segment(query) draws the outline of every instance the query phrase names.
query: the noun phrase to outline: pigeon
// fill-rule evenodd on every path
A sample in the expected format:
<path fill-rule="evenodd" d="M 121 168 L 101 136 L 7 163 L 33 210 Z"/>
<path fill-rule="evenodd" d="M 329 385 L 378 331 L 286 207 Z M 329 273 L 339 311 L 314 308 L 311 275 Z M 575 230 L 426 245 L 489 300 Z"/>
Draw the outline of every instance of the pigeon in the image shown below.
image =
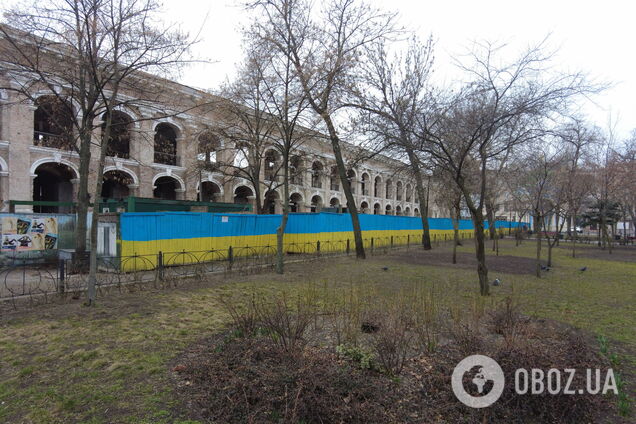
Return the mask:
<path fill-rule="evenodd" d="M 498 286 L 500 285 L 500 281 L 498 278 L 494 280 L 492 284 L 494 286 Z"/>
<path fill-rule="evenodd" d="M 582 272 L 586 271 L 587 269 L 586 265 L 585 267 L 583 267 L 579 270 Z"/>
<path fill-rule="evenodd" d="M 382 267 L 382 270 L 387 271 L 390 269 L 387 267 Z"/>

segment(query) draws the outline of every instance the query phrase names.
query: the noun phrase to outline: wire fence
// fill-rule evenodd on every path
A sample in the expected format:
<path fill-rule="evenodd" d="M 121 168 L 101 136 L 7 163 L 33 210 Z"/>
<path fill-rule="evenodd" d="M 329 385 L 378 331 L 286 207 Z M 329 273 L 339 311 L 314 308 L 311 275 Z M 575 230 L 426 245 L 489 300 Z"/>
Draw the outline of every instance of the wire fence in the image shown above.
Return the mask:
<path fill-rule="evenodd" d="M 226 249 L 194 251 L 159 252 L 155 254 L 122 256 L 102 256 L 97 258 L 97 272 L 95 278 L 98 295 L 137 289 L 177 287 L 186 277 L 200 279 L 211 274 L 249 274 L 275 269 L 277 257 L 277 245 L 259 246 L 231 246 Z M 88 288 L 90 263 L 88 258 L 60 259 L 54 258 L 13 258 L 0 267 L 0 301 L 11 303 L 15 307 L 20 303 L 47 302 L 54 298 L 66 297 L 77 298 Z M 355 255 L 355 244 L 353 239 L 340 240 L 324 240 L 302 243 L 287 243 L 283 245 L 284 259 L 286 263 L 312 260 L 333 256 Z M 413 234 L 364 238 L 363 243 L 367 255 L 383 255 L 394 249 L 408 249 L 422 246 L 422 234 Z M 433 234 L 430 241 L 435 245 L 451 241 L 454 236 L 447 234 Z M 462 239 L 472 238 L 466 233 L 459 233 Z"/>

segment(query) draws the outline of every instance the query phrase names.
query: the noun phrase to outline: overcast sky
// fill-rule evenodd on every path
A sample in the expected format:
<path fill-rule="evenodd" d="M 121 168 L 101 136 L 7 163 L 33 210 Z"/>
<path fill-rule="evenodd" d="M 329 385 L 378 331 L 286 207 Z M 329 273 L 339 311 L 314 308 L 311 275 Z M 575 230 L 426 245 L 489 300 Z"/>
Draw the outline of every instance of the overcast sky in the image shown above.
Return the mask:
<path fill-rule="evenodd" d="M 458 77 L 458 71 L 453 67 L 451 58 L 466 51 L 473 40 L 499 41 L 509 43 L 511 57 L 525 46 L 537 43 L 550 34 L 550 45 L 559 50 L 554 65 L 565 70 L 588 72 L 596 80 L 615 83 L 614 87 L 594 98 L 596 105 L 590 102 L 582 110 L 598 125 L 607 129 L 610 115 L 615 122 L 618 137 L 627 137 L 636 125 L 636 22 L 636 2 L 626 0 L 616 1 L 537 0 L 530 2 L 495 0 L 371 0 L 376 6 L 400 13 L 400 21 L 423 38 L 432 35 L 436 43 L 436 78 L 448 83 Z M 201 30 L 199 43 L 195 50 L 196 55 L 214 63 L 193 65 L 183 73 L 180 83 L 215 90 L 227 77 L 231 78 L 236 64 L 241 58 L 241 41 L 240 28 L 248 22 L 247 14 L 231 0 L 164 0 L 168 20 L 180 23 L 193 34 Z"/>

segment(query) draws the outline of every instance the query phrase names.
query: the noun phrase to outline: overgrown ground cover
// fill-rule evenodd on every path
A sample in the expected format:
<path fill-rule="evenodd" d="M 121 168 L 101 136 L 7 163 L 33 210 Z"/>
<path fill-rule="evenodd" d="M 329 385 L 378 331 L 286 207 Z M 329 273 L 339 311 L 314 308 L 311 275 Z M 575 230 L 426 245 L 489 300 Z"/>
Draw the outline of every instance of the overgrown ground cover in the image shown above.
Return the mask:
<path fill-rule="evenodd" d="M 100 299 L 96 308 L 87 309 L 78 302 L 43 306 L 30 310 L 4 314 L 0 326 L 0 422 L 186 422 L 181 402 L 175 395 L 171 374 L 175 359 L 192 344 L 222 330 L 229 323 L 229 316 L 219 300 L 225 296 L 277 295 L 315 288 L 318 294 L 325 288 L 367 290 L 380 297 L 390 297 L 398 291 L 424 287 L 434 292 L 438 307 L 468 312 L 477 302 L 493 305 L 510 295 L 517 300 L 526 314 L 562 321 L 608 339 L 611 351 L 619 352 L 626 377 L 633 380 L 636 366 L 636 249 L 624 250 L 617 261 L 593 247 L 581 247 L 581 258 L 571 259 L 566 248 L 554 248 L 555 267 L 538 280 L 532 273 L 533 242 L 527 241 L 517 248 L 512 241 L 503 241 L 498 256 L 489 262 L 491 280 L 498 277 L 503 285 L 492 288 L 493 294 L 483 302 L 476 296 L 478 288 L 472 260 L 472 242 L 460 248 L 459 265 L 450 264 L 449 247 L 439 247 L 432 253 L 413 248 L 360 261 L 350 258 L 327 259 L 306 264 L 291 264 L 285 276 L 266 274 L 227 278 L 215 277 L 200 283 L 181 283 L 179 289 L 116 294 Z"/>

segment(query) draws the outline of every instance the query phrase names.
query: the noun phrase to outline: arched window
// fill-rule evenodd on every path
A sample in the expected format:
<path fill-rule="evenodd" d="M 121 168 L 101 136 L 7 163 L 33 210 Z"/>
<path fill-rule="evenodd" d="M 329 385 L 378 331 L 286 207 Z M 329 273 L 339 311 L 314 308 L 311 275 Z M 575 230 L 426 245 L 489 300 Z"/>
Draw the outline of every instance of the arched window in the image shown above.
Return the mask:
<path fill-rule="evenodd" d="M 221 194 L 221 190 L 219 186 L 215 183 L 210 181 L 204 181 L 200 183 L 198 198 L 199 201 L 208 202 L 212 202 L 219 201 Z"/>
<path fill-rule="evenodd" d="M 234 196 L 234 203 L 237 204 L 248 204 L 250 201 L 250 197 L 252 197 L 253 193 L 252 189 L 246 186 L 240 186 L 235 189 Z"/>
<path fill-rule="evenodd" d="M 177 155 L 177 133 L 175 129 L 172 125 L 165 123 L 160 123 L 155 127 L 154 144 L 154 162 L 157 163 L 169 165 L 177 165 L 179 161 Z"/>
<path fill-rule="evenodd" d="M 379 203 L 375 203 L 374 206 L 374 212 L 373 210 L 374 215 L 380 215 L 381 213 L 381 205 Z"/>
<path fill-rule="evenodd" d="M 331 167 L 330 180 L 330 189 L 333 191 L 339 191 L 340 189 L 340 179 L 338 174 L 338 170 L 337 166 L 333 166 Z"/>
<path fill-rule="evenodd" d="M 219 137 L 211 131 L 206 131 L 199 135 L 198 140 L 198 150 L 197 159 L 205 165 L 212 165 L 217 163 L 217 152 L 221 147 L 221 143 Z"/>
<path fill-rule="evenodd" d="M 315 195 L 311 198 L 310 211 L 313 212 L 320 212 L 323 203 L 322 199 L 319 195 Z"/>
<path fill-rule="evenodd" d="M 364 214 L 367 214 L 369 209 L 369 206 L 367 202 L 362 202 L 360 206 L 360 212 Z"/>
<path fill-rule="evenodd" d="M 106 155 L 108 156 L 128 159 L 130 156 L 130 147 L 131 125 L 132 119 L 125 113 L 118 111 L 113 111 L 112 115 L 110 131 Z M 104 134 L 106 123 L 106 117 L 105 113 L 102 117 L 102 134 Z"/>
<path fill-rule="evenodd" d="M 367 196 L 369 195 L 369 188 L 370 178 L 368 174 L 363 172 L 361 180 L 361 194 Z"/>
<path fill-rule="evenodd" d="M 396 185 L 396 200 L 401 201 L 402 199 L 402 197 L 403 185 L 401 181 L 398 181 Z"/>
<path fill-rule="evenodd" d="M 386 188 L 385 197 L 386 199 L 390 199 L 392 194 L 392 182 L 389 178 L 386 183 Z"/>
<path fill-rule="evenodd" d="M 249 165 L 249 161 L 247 157 L 247 156 L 243 150 L 239 148 L 240 149 L 236 150 L 233 162 L 233 166 L 236 168 L 242 168 L 240 169 L 247 168 Z"/>
<path fill-rule="evenodd" d="M 298 185 L 303 185 L 303 170 L 302 161 L 301 157 L 297 156 L 292 156 L 290 160 L 290 165 L 289 169 L 290 175 L 290 183 Z"/>
<path fill-rule="evenodd" d="M 65 164 L 51 163 L 42 163 L 35 171 L 36 176 L 33 180 L 33 201 L 73 202 L 73 185 L 71 181 L 77 177 L 71 168 Z M 67 206 L 40 206 L 38 205 L 34 207 L 34 212 L 43 213 L 69 213 L 71 208 Z"/>
<path fill-rule="evenodd" d="M 323 166 L 321 162 L 317 161 L 315 161 L 312 165 L 312 169 L 311 186 L 315 188 L 322 188 L 322 176 Z"/>
<path fill-rule="evenodd" d="M 302 203 L 302 196 L 298 193 L 293 193 L 290 197 L 290 198 L 289 204 L 290 212 L 294 213 L 301 212 L 300 208 Z"/>
<path fill-rule="evenodd" d="M 130 191 L 128 186 L 134 182 L 131 176 L 125 172 L 112 170 L 104 173 L 101 195 L 102 198 L 112 198 L 121 199 L 129 196 Z"/>
<path fill-rule="evenodd" d="M 406 189 L 406 196 L 405 200 L 408 202 L 411 202 L 412 198 L 412 188 L 411 184 L 407 184 Z"/>
<path fill-rule="evenodd" d="M 273 214 L 277 213 L 276 203 L 280 197 L 278 193 L 274 190 L 268 190 L 265 194 L 264 199 L 265 199 L 263 211 L 264 213 Z"/>
<path fill-rule="evenodd" d="M 380 197 L 381 189 L 380 184 L 381 186 L 381 177 L 379 176 L 377 176 L 374 181 L 374 197 Z"/>
<path fill-rule="evenodd" d="M 72 130 L 73 126 L 73 110 L 69 102 L 63 100 L 53 95 L 46 95 L 36 99 L 35 104 L 36 108 L 34 112 L 34 145 L 39 146 L 68 150 L 72 150 L 74 146 Z"/>
<path fill-rule="evenodd" d="M 265 167 L 264 172 L 265 180 L 270 181 L 277 181 L 278 174 L 279 168 L 279 157 L 276 151 L 271 149 L 266 152 L 264 160 L 264 165 Z"/>
<path fill-rule="evenodd" d="M 356 174 L 354 170 L 350 168 L 347 172 L 347 179 L 349 182 L 351 189 L 351 193 L 354 194 L 356 193 L 356 184 L 357 186 Z"/>
<path fill-rule="evenodd" d="M 155 181 L 153 193 L 153 197 L 158 199 L 169 200 L 176 200 L 176 191 L 180 186 L 179 182 L 174 178 L 167 176 L 162 176 Z"/>

